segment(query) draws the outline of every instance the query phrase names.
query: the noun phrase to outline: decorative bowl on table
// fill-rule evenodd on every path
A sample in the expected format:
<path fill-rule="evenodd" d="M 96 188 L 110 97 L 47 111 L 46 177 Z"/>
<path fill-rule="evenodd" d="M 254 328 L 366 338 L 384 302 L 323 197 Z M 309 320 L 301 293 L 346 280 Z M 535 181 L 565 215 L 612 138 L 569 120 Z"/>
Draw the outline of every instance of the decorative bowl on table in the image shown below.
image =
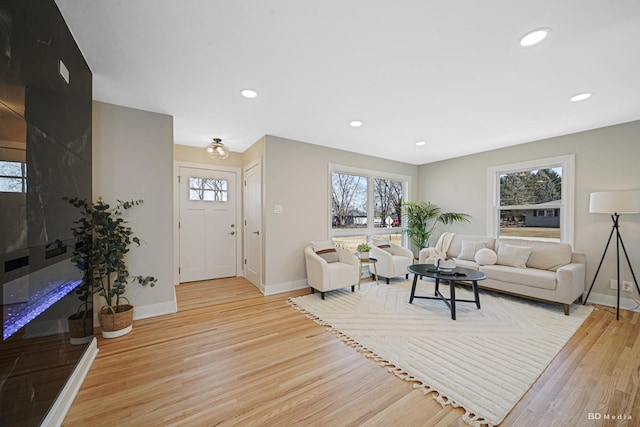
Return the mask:
<path fill-rule="evenodd" d="M 456 263 L 454 259 L 450 258 L 446 258 L 444 259 L 437 259 L 435 263 L 436 268 L 438 272 L 445 273 L 451 273 L 456 267 Z"/>

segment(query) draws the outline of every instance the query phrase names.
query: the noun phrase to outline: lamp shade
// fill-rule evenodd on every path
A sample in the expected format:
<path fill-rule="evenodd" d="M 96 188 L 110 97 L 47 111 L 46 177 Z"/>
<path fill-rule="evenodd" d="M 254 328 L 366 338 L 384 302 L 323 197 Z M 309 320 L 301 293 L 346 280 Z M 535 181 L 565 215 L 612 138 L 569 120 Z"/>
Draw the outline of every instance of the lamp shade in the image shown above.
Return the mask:
<path fill-rule="evenodd" d="M 640 191 L 606 191 L 604 192 L 592 192 L 590 195 L 590 203 L 589 212 L 591 213 L 621 214 L 640 214 Z"/>

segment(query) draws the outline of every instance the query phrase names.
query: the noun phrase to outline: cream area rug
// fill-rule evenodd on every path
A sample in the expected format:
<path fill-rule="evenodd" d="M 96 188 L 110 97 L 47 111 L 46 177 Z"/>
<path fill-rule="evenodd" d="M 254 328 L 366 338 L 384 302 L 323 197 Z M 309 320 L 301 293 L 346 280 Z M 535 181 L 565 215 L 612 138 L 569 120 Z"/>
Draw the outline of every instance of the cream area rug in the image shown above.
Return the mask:
<path fill-rule="evenodd" d="M 465 410 L 464 421 L 475 426 L 500 424 L 591 312 L 592 307 L 573 304 L 569 317 L 564 315 L 562 306 L 530 301 L 480 290 L 481 310 L 477 309 L 474 303 L 456 303 L 457 320 L 452 320 L 449 309 L 441 300 L 414 299 L 413 304 L 409 304 L 411 281 L 401 281 L 391 285 L 367 283 L 353 293 L 347 288 L 326 293 L 324 301 L 319 293 L 288 299 L 290 304 L 321 325 L 325 325 L 343 341 L 377 362 L 404 380 L 412 382 L 426 394 L 431 394 L 443 405 L 461 407 Z M 415 295 L 433 295 L 434 282 L 419 279 Z M 469 286 L 456 286 L 456 299 L 473 299 Z M 441 292 L 448 295 L 448 285 L 440 285 Z"/>

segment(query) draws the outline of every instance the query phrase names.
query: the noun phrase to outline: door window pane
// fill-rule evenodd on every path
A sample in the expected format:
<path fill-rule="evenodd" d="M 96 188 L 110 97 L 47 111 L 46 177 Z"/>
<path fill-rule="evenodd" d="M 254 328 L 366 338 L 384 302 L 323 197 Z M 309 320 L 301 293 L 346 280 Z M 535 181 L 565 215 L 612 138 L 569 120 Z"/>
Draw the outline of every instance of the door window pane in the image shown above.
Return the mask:
<path fill-rule="evenodd" d="M 192 177 L 189 180 L 189 200 L 194 201 L 209 201 L 228 202 L 228 181 L 219 179 Z"/>

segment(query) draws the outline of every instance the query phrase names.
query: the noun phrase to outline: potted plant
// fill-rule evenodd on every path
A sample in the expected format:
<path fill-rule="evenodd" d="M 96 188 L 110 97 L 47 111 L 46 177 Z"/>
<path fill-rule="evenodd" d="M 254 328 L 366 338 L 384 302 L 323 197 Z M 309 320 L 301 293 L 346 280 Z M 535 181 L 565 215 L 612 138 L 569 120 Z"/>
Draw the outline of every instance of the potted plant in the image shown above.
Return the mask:
<path fill-rule="evenodd" d="M 469 222 L 470 215 L 462 213 L 450 212 L 442 212 L 441 208 L 430 202 L 405 202 L 403 205 L 403 212 L 407 219 L 407 226 L 402 232 L 408 235 L 418 252 L 422 249 L 428 246 L 429 239 L 438 222 L 445 224 L 456 222 Z"/>
<path fill-rule="evenodd" d="M 79 345 L 89 343 L 93 338 L 93 321 L 92 298 L 92 293 L 88 282 L 83 280 L 80 285 L 76 288 L 75 293 L 81 302 L 77 312 L 68 317 L 68 321 L 70 340 L 71 345 Z"/>
<path fill-rule="evenodd" d="M 101 197 L 91 203 L 85 200 L 76 198 L 66 200 L 81 211 L 81 218 L 73 223 L 77 225 L 72 229 L 74 237 L 78 238 L 78 244 L 74 250 L 72 260 L 83 273 L 83 286 L 87 286 L 87 301 L 94 292 L 103 297 L 104 305 L 99 311 L 98 315 L 103 337 L 112 339 L 132 331 L 133 307 L 124 295 L 127 283 L 131 282 L 153 287 L 158 279 L 152 276 L 131 276 L 128 270 L 126 258 L 131 243 L 141 246 L 139 238 L 133 235 L 133 231 L 122 217 L 125 211 L 142 203 L 142 200 L 120 201 L 113 207 L 105 203 Z"/>
<path fill-rule="evenodd" d="M 371 246 L 366 243 L 362 243 L 357 246 L 357 251 L 359 254 L 361 260 L 366 261 L 369 259 L 369 253 L 371 249 Z"/>

